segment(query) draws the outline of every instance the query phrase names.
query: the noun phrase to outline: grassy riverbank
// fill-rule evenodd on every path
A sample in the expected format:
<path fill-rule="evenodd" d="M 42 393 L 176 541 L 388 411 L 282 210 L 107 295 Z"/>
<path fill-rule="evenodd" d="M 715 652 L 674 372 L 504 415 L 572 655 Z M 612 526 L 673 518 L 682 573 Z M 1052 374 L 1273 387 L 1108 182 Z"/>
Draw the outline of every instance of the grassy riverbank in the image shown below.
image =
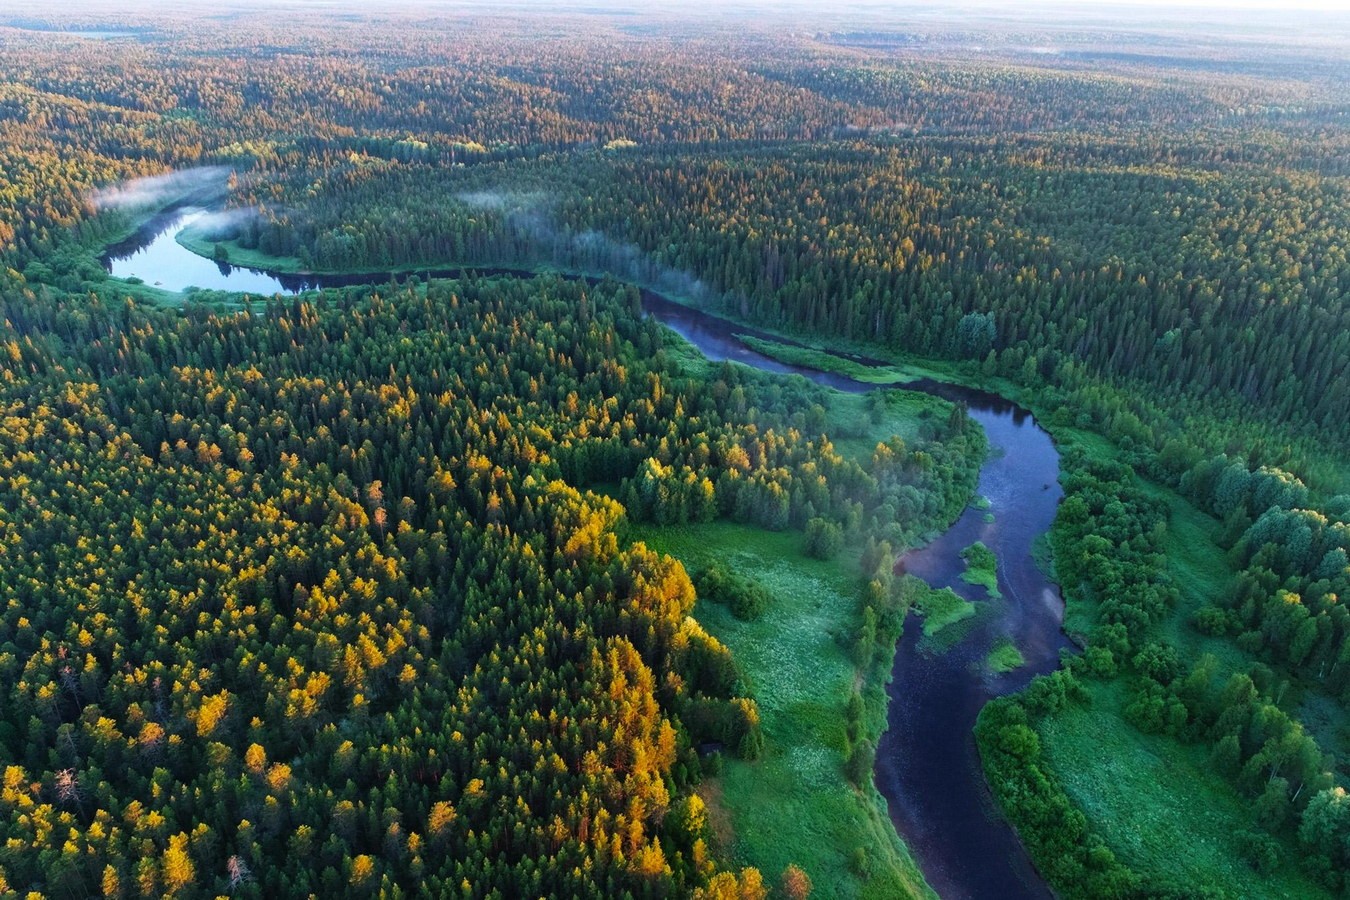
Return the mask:
<path fill-rule="evenodd" d="M 120 302 L 127 297 L 142 303 L 170 306 L 181 304 L 182 296 L 176 292 L 167 291 L 136 279 L 125 280 L 109 276 L 103 266 L 102 257 L 109 247 L 127 240 L 164 212 L 160 207 L 114 211 L 84 222 L 78 227 L 61 233 L 56 246 L 48 253 L 24 266 L 22 276 L 31 286 L 46 285 L 71 293 L 92 293 L 106 302 Z"/>
<path fill-rule="evenodd" d="M 195 254 L 217 261 L 224 261 L 233 266 L 297 274 L 306 273 L 298 258 L 273 256 L 257 250 L 243 247 L 233 240 L 215 240 L 197 224 L 184 227 L 175 237 L 177 243 Z"/>
<path fill-rule="evenodd" d="M 807 347 L 790 345 L 745 334 L 736 334 L 737 339 L 752 349 L 780 362 L 843 375 L 863 383 L 883 385 L 901 384 L 916 380 L 916 376 L 904 372 L 897 368 L 872 366 L 827 352 Z"/>
<path fill-rule="evenodd" d="M 1207 746 L 1184 743 L 1169 736 L 1144 734 L 1124 714 L 1133 694 L 1126 678 L 1082 680 L 1088 703 L 1067 705 L 1040 718 L 1036 727 L 1044 747 L 1046 767 L 1120 860 L 1154 884 L 1206 884 L 1235 897 L 1321 897 L 1327 894 L 1292 863 L 1300 852 L 1292 840 L 1281 839 L 1280 865 L 1272 872 L 1257 874 L 1245 859 L 1244 836 L 1262 832 L 1251 804 L 1213 770 Z M 1254 661 L 1226 639 L 1202 634 L 1189 624 L 1192 616 L 1212 599 L 1230 589 L 1235 575 L 1219 542 L 1223 525 L 1168 489 L 1141 479 L 1140 492 L 1166 506 L 1168 537 L 1164 567 L 1179 589 L 1179 601 L 1156 630 L 1189 661 L 1211 656 L 1217 681 L 1247 670 Z M 1097 620 L 1097 605 L 1080 594 L 1070 594 L 1068 623 L 1083 633 Z"/>
<path fill-rule="evenodd" d="M 774 532 L 726 522 L 676 527 L 634 526 L 632 538 L 680 559 L 692 573 L 716 564 L 767 589 L 774 599 L 763 617 L 749 622 L 736 618 L 727 607 L 701 599 L 695 612 L 702 625 L 729 647 L 750 684 L 760 709 L 765 746 L 759 760 L 725 759 L 721 774 L 708 780 L 703 789 L 723 857 L 738 865 L 755 865 L 772 881 L 790 862 L 805 868 L 815 884 L 814 898 L 933 897 L 891 822 L 884 802 L 866 773 L 857 787 L 847 775 L 851 750 L 862 741 L 874 745 L 886 726 L 886 686 L 894 663 L 895 644 L 882 645 L 860 667 L 855 642 L 862 624 L 865 581 L 859 564 L 862 547 L 857 543 L 827 561 L 807 556 L 804 535 L 795 531 Z M 831 393 L 825 424 L 839 452 L 865 462 L 878 442 L 895 436 L 916 441 L 930 421 L 946 422 L 954 407 L 939 398 L 900 390 L 881 392 L 879 406 L 870 395 Z M 672 337 L 665 352 L 679 354 L 687 371 L 711 365 L 686 342 Z M 849 741 L 849 704 L 856 691 L 863 704 L 855 740 Z M 920 583 L 903 593 L 922 606 L 930 591 Z M 952 611 L 933 603 L 929 614 L 946 618 Z"/>
<path fill-rule="evenodd" d="M 654 549 L 676 556 L 692 571 L 717 563 L 768 588 L 774 600 L 761 620 L 737 620 L 726 607 L 700 600 L 696 614 L 702 625 L 728 646 L 753 686 L 762 721 L 766 748 L 758 761 L 727 758 L 721 775 L 709 780 L 703 791 L 723 845 L 717 849 L 735 864 L 758 866 L 771 881 L 791 862 L 809 872 L 818 898 L 933 896 L 889 820 L 883 801 L 869 782 L 865 789 L 855 788 L 846 777 L 848 700 L 860 678 L 849 650 L 860 621 L 858 553 L 845 553 L 830 562 L 806 558 L 798 532 L 775 533 L 728 522 L 676 528 L 637 527 L 633 536 Z M 880 654 L 865 679 L 864 732 L 874 740 L 885 723 L 884 683 L 891 664 L 890 654 Z"/>
<path fill-rule="evenodd" d="M 1117 858 L 1151 885 L 1211 885 L 1228 896 L 1275 897 L 1322 897 L 1326 893 L 1294 865 L 1300 851 L 1286 838 L 1280 839 L 1281 863 L 1271 874 L 1257 874 L 1246 860 L 1245 835 L 1261 832 L 1250 804 L 1225 780 L 1212 773 L 1206 750 L 1164 735 L 1145 735 L 1123 715 L 1129 694 L 1124 678 L 1084 681 L 1087 701 L 1043 715 L 1035 725 L 1043 750 L 1042 765 Z M 1191 662 L 1209 653 L 1220 676 L 1247 669 L 1254 661 L 1227 639 L 1202 634 L 1189 623 L 1195 612 L 1230 588 L 1234 574 L 1218 541 L 1223 526 L 1171 489 L 1140 478 L 1140 491 L 1167 509 L 1167 536 L 1163 566 L 1182 591 L 1178 604 L 1156 629 Z M 1063 412 L 1046 409 L 1036 395 L 1003 379 L 987 376 L 971 364 L 941 362 L 912 369 L 904 356 L 896 355 L 883 377 L 912 372 L 998 392 L 1030 407 L 1061 449 L 1081 454 L 1082 464 L 1126 460 L 1118 446 Z M 1080 593 L 1069 592 L 1064 629 L 1071 634 L 1086 635 L 1097 621 L 1097 606 Z M 995 562 L 975 547 L 967 549 L 966 582 L 996 587 Z M 938 591 L 924 594 L 933 607 L 924 625 L 940 639 L 946 620 L 960 613 L 957 603 L 943 603 Z M 1021 653 L 1010 642 L 994 647 L 985 663 L 991 673 L 1006 672 L 1022 664 Z M 805 363 L 827 354 L 782 345 L 776 350 L 760 340 L 755 348 L 784 361 Z M 1038 562 L 1050 572 L 1055 566 L 1044 542 Z M 844 345 L 847 350 L 885 357 L 876 347 Z M 836 369 L 856 378 L 856 361 L 843 360 Z M 1073 476 L 1076 464 L 1069 453 L 1060 477 Z M 1333 730 L 1344 718 L 1337 713 L 1321 726 Z M 1308 701 L 1310 710 L 1328 707 Z"/>
<path fill-rule="evenodd" d="M 169 307 L 180 307 L 187 299 L 183 293 L 168 290 L 138 281 L 119 279 L 110 276 L 101 283 L 91 288 L 96 294 L 106 300 L 112 299 L 118 301 L 129 298 L 137 302 Z"/>
<path fill-rule="evenodd" d="M 1206 747 L 1181 743 L 1167 736 L 1143 734 L 1122 716 L 1129 692 L 1122 679 L 1087 684 L 1091 704 L 1072 704 L 1040 721 L 1038 728 L 1049 769 L 1119 859 L 1155 884 L 1205 885 L 1222 892 L 1216 896 L 1251 898 L 1323 897 L 1327 894 L 1292 863 L 1301 852 L 1292 840 L 1280 840 L 1280 864 L 1274 871 L 1258 875 L 1244 858 L 1243 836 L 1260 831 L 1250 807 L 1212 767 Z"/>

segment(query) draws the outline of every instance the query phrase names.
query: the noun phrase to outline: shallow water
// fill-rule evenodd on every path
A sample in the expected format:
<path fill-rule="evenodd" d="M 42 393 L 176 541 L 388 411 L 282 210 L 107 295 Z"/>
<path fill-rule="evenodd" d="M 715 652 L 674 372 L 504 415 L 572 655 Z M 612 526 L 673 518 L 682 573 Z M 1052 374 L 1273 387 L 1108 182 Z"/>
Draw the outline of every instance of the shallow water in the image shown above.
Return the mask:
<path fill-rule="evenodd" d="M 8 26 L 29 33 L 81 38 L 93 40 L 112 40 L 120 38 L 131 38 L 143 36 L 145 30 L 64 30 L 47 27 L 30 27 L 20 24 L 12 24 Z"/>
<path fill-rule="evenodd" d="M 965 404 L 970 415 L 985 429 L 991 453 L 980 474 L 978 492 L 989 500 L 989 509 L 968 508 L 953 526 L 928 545 L 905 554 L 896 566 L 938 587 L 949 586 L 978 605 L 980 612 L 955 645 L 940 653 L 925 648 L 920 620 L 911 616 L 897 652 L 889 695 L 889 727 L 878 748 L 875 778 L 897 828 L 913 852 L 929 884 L 944 898 L 1044 898 L 1053 896 L 1031 864 L 1015 834 L 996 809 L 982 773 L 972 731 L 978 712 L 989 699 L 1021 689 L 1033 675 L 1054 670 L 1068 642 L 1062 634 L 1063 600 L 1032 559 L 1032 543 L 1049 529 L 1062 494 L 1058 484 L 1059 456 L 1051 440 L 1029 412 L 994 394 L 925 379 L 903 386 Z M 174 240 L 175 233 L 205 212 L 183 208 L 152 221 L 140 234 L 109 250 L 104 265 L 115 277 L 135 277 L 170 290 L 198 287 L 266 295 L 382 281 L 391 276 L 372 274 L 308 276 L 285 275 L 219 264 L 193 254 Z M 876 389 L 843 376 L 782 363 L 747 348 L 735 334 L 767 335 L 643 291 L 644 309 L 691 342 L 712 361 L 730 360 L 773 372 L 800 374 L 822 384 L 852 393 Z M 1000 600 L 987 599 L 982 588 L 963 583 L 961 550 L 979 539 L 997 555 Z M 983 665 L 988 652 L 1000 637 L 1009 637 L 1025 657 L 1026 665 L 1010 673 L 993 676 Z M 452 276 L 463 269 L 429 270 L 419 275 Z M 533 273 L 502 269 L 477 270 L 490 273 L 528 276 Z"/>

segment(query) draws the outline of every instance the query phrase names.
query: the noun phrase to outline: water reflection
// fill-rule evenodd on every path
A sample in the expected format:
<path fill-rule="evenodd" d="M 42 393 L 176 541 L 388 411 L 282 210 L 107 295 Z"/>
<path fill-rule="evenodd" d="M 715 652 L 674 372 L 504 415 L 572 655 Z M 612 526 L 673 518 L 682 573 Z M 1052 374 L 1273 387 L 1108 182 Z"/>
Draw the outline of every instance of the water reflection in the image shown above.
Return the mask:
<path fill-rule="evenodd" d="M 237 266 L 196 255 L 177 243 L 175 235 L 207 214 L 205 210 L 190 207 L 172 211 L 156 218 L 130 239 L 110 247 L 103 257 L 104 268 L 115 278 L 140 278 L 145 283 L 171 291 L 182 292 L 192 288 L 242 292 L 267 296 L 280 292 L 292 293 L 305 288 L 303 276 L 290 277 Z"/>

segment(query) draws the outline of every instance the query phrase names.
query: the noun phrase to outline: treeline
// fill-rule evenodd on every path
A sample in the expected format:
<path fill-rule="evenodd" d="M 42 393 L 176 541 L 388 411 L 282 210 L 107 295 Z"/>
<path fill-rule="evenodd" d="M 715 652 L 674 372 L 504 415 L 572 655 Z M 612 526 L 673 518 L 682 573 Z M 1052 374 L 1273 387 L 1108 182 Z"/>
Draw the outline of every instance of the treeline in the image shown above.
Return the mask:
<path fill-rule="evenodd" d="M 1143 139 L 954 139 L 784 147 L 747 153 L 593 155 L 558 163 L 492 166 L 451 178 L 431 165 L 379 166 L 331 180 L 315 196 L 299 173 L 281 189 L 306 211 L 269 212 L 261 181 L 239 199 L 264 204 L 262 217 L 231 234 L 243 245 L 324 268 L 377 269 L 400 265 L 550 263 L 654 281 L 687 272 L 689 289 L 744 317 L 940 357 L 980 361 L 983 371 L 1027 383 L 1107 394 L 1111 415 L 1146 416 L 1125 439 L 1151 441 L 1156 452 L 1182 431 L 1177 422 L 1203 402 L 1210 434 L 1202 459 L 1258 432 L 1250 451 L 1258 465 L 1306 467 L 1318 479 L 1338 477 L 1318 470 L 1317 453 L 1288 452 L 1291 436 L 1307 445 L 1345 438 L 1350 385 L 1337 361 L 1350 351 L 1344 298 L 1350 284 L 1343 248 L 1348 203 L 1328 203 L 1340 182 L 1298 171 L 1319 147 L 1296 140 L 1265 162 L 1217 173 L 1225 142 L 1202 137 L 1189 160 Z"/>
<path fill-rule="evenodd" d="M 88 298 L 54 302 L 15 288 L 4 295 L 4 354 L 0 581 L 11 591 L 0 622 L 0 744 L 7 759 L 0 810 L 6 850 L 0 873 L 9 889 L 59 896 L 98 890 L 109 896 L 384 894 L 658 896 L 697 891 L 762 896 L 758 873 L 717 873 L 704 814 L 690 790 L 703 768 L 694 748 L 710 740 L 751 755 L 759 751 L 758 714 L 727 651 L 689 617 L 696 593 L 678 562 L 620 542 L 624 507 L 584 487 L 598 478 L 635 484 L 660 466 L 690 472 L 718 498 L 726 474 L 804 496 L 801 512 L 856 527 L 858 508 L 875 513 L 894 483 L 928 490 L 915 462 L 939 447 L 879 449 L 870 472 L 842 462 L 825 438 L 800 431 L 825 395 L 802 381 L 784 385 L 738 367 L 688 374 L 667 355 L 663 329 L 634 315 L 636 292 L 613 285 L 482 279 L 273 302 L 252 311 L 188 307 L 183 316 Z M 835 496 L 836 473 L 854 496 Z"/>
<path fill-rule="evenodd" d="M 1350 497 L 1342 495 L 1318 502 L 1300 481 L 1279 470 L 1250 470 L 1240 462 L 1218 456 L 1194 468 L 1183 481 L 1183 488 L 1226 523 L 1233 546 L 1230 556 L 1240 572 L 1231 590 L 1197 613 L 1194 625 L 1207 633 L 1231 636 L 1239 647 L 1263 662 L 1248 680 L 1230 679 L 1222 694 L 1187 685 L 1172 689 L 1186 704 L 1196 728 L 1214 745 L 1215 766 L 1252 798 L 1262 825 L 1271 831 L 1296 830 L 1311 870 L 1332 889 L 1343 889 L 1350 858 L 1344 851 L 1350 838 L 1350 806 L 1341 783 L 1344 774 L 1337 762 L 1277 703 L 1293 682 L 1334 699 L 1344 708 L 1350 701 L 1350 621 L 1341 599 L 1350 595 Z M 1260 859 L 1263 845 L 1256 841 L 1253 852 Z"/>
<path fill-rule="evenodd" d="M 1267 469 L 1251 471 L 1240 462 L 1218 456 L 1196 467 L 1183 479 L 1183 487 L 1217 516 L 1224 518 L 1234 539 L 1233 558 L 1241 569 L 1234 591 L 1220 605 L 1200 611 L 1196 625 L 1209 633 L 1233 635 L 1241 647 L 1315 683 L 1345 703 L 1350 703 L 1350 618 L 1340 600 L 1350 595 L 1350 496 L 1341 495 L 1316 505 L 1304 485 L 1286 473 Z"/>
<path fill-rule="evenodd" d="M 898 437 L 878 444 L 866 466 L 838 455 L 828 441 L 802 443 L 799 433 L 777 434 L 772 431 L 730 446 L 706 445 L 703 435 L 709 431 L 707 415 L 690 415 L 678 426 L 687 436 L 677 445 L 690 448 L 687 453 L 670 453 L 646 458 L 620 494 L 629 514 L 661 524 L 705 522 L 724 517 L 777 530 L 792 527 L 806 531 L 811 555 L 833 556 L 845 536 L 880 535 L 900 545 L 911 543 L 934 522 L 952 520 L 971 494 L 986 447 L 983 433 L 955 406 L 952 415 L 933 436 L 911 449 Z M 801 400 L 794 390 L 781 393 L 782 410 L 801 409 Z M 746 406 L 743 391 L 737 386 L 727 400 L 733 408 Z M 721 473 L 714 479 L 701 474 L 709 459 Z M 725 374 L 737 371 L 727 363 L 713 389 L 726 384 Z"/>
<path fill-rule="evenodd" d="M 1143 123 L 1175 127 L 1217 122 L 1225 108 L 1210 91 L 1196 90 L 1195 83 L 1148 84 L 1115 73 L 1047 70 L 1012 64 L 1001 65 L 953 63 L 937 68 L 909 59 L 870 60 L 862 64 L 839 62 L 803 70 L 794 60 L 758 63 L 757 68 L 768 76 L 803 85 L 816 93 L 854 105 L 886 110 L 890 119 L 877 130 L 900 134 L 997 132 L 1134 128 Z M 1237 93 L 1248 102 L 1258 102 L 1261 92 L 1249 86 L 1248 91 Z"/>
<path fill-rule="evenodd" d="M 765 152 L 742 157 L 691 155 L 623 159 L 598 167 L 560 207 L 559 218 L 574 232 L 594 228 L 635 243 L 665 264 L 708 280 L 739 315 L 891 345 L 927 355 L 986 357 L 997 370 L 1032 381 L 1050 378 L 1062 361 L 1072 361 L 1099 375 L 1143 380 L 1229 405 L 1254 404 L 1275 418 L 1342 436 L 1350 393 L 1337 363 L 1349 330 L 1343 299 L 1350 286 L 1340 238 L 1350 226 L 1342 214 L 1348 204 L 1326 205 L 1338 182 L 1274 171 L 1229 172 L 1223 177 L 1168 167 L 1141 173 L 1152 162 L 1147 150 L 1105 171 L 1085 166 L 1072 146 L 1042 152 L 1036 140 L 928 141 L 901 146 L 850 145 Z M 991 314 L 997 331 L 991 343 L 961 343 L 957 326 L 967 314 Z"/>

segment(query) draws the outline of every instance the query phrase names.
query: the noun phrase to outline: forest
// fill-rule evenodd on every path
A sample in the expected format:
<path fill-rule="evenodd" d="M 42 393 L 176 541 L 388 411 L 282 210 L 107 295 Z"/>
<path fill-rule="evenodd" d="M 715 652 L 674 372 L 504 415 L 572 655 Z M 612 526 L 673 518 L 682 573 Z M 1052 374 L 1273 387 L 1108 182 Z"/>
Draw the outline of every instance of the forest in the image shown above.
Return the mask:
<path fill-rule="evenodd" d="M 828 397 L 800 382 L 785 387 L 736 366 L 691 376 L 667 352 L 659 325 L 633 317 L 631 289 L 545 280 L 439 282 L 386 295 L 368 288 L 230 313 L 197 308 L 184 315 L 82 301 L 7 298 L 6 476 L 4 674 L 7 840 L 9 885 L 43 884 L 46 893 L 185 894 L 229 890 L 266 895 L 415 889 L 431 894 L 659 896 L 701 885 L 716 867 L 690 787 L 702 769 L 695 747 L 711 740 L 749 758 L 758 753 L 757 711 L 728 652 L 689 616 L 695 589 L 680 563 L 621 541 L 628 517 L 665 523 L 726 517 L 767 527 L 859 531 L 885 500 L 882 483 L 941 497 L 952 466 L 917 465 L 940 445 L 879 456 L 865 469 L 805 430 Z M 590 488 L 619 483 L 625 506 Z"/>
<path fill-rule="evenodd" d="M 1190 39 L 1182 13 L 1148 24 L 983 16 L 918 22 L 874 9 L 864 26 L 795 6 L 774 20 L 543 9 L 459 12 L 431 4 L 329 15 L 286 3 L 224 8 L 214 18 L 89 3 L 66 12 L 0 17 L 0 757 L 0 893 L 30 896 L 878 897 L 934 893 L 872 782 L 897 644 L 908 629 L 938 630 L 941 602 L 955 623 L 925 654 L 961 639 L 966 600 L 901 578 L 895 561 L 940 534 L 972 505 L 989 442 L 963 405 L 902 389 L 916 375 L 991 392 L 1024 406 L 1056 442 L 1062 500 L 1036 560 L 1062 590 L 1067 649 L 1058 667 L 987 703 L 972 736 L 992 796 L 1047 888 L 1064 897 L 1338 896 L 1350 883 L 1350 260 L 1350 25 L 1335 15 Z M 186 208 L 208 209 L 176 241 L 227 267 L 365 276 L 369 284 L 269 297 L 167 289 L 108 275 L 107 254 Z M 719 316 L 769 359 L 883 386 L 864 396 L 705 357 L 643 309 L 648 290 Z M 967 579 L 999 602 L 1002 559 L 979 542 L 966 547 Z M 995 672 L 1017 676 L 1023 655 L 1009 642 Z"/>

